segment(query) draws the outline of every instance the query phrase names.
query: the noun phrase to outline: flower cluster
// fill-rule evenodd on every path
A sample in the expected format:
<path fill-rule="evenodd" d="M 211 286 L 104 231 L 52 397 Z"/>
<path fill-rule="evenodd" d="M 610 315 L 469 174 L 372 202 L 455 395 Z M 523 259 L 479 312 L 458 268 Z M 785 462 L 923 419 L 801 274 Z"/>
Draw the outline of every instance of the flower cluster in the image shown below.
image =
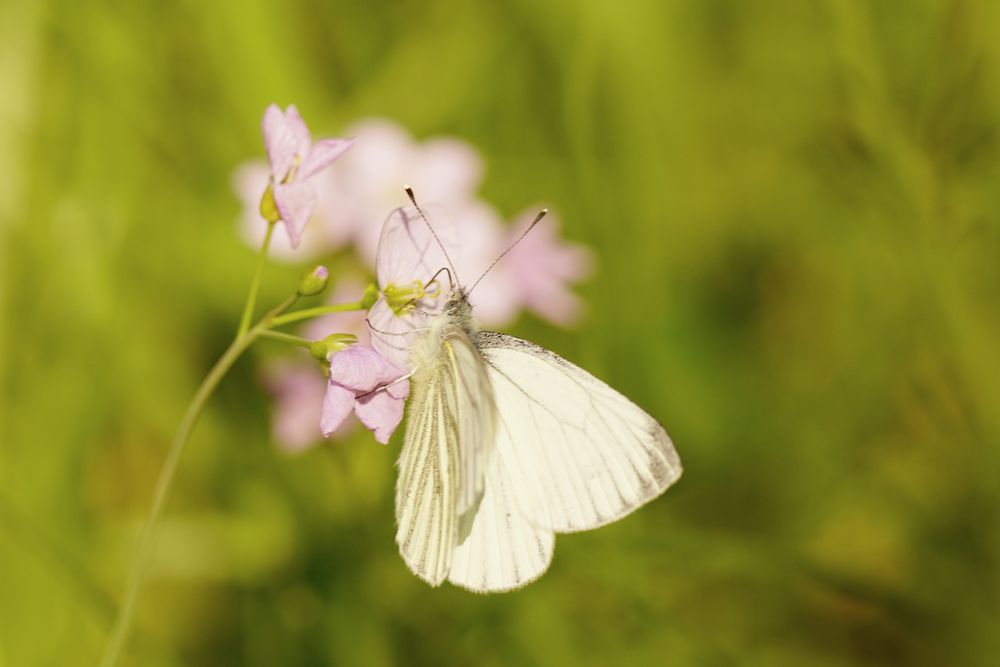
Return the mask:
<path fill-rule="evenodd" d="M 272 104 L 265 113 L 262 125 L 268 161 L 243 164 L 234 174 L 234 189 L 244 204 L 239 227 L 247 242 L 260 245 L 268 225 L 281 221 L 286 232 L 271 242 L 270 257 L 281 261 L 300 262 L 352 249 L 362 270 L 375 270 L 380 298 L 362 309 L 325 315 L 307 324 L 301 333 L 315 341 L 334 331 L 353 333 L 359 342 L 322 358 L 329 379 L 324 384 L 308 359 L 272 366 L 264 381 L 275 397 L 273 428 L 274 439 L 287 450 L 298 451 L 345 429 L 351 412 L 384 443 L 400 421 L 407 392 L 407 348 L 413 331 L 442 304 L 454 281 L 470 286 L 498 256 L 510 247 L 508 255 L 485 275 L 472 296 L 478 320 L 489 327 L 511 323 L 523 309 L 563 327 L 574 324 L 583 314 L 582 304 L 569 287 L 590 274 L 592 261 L 587 249 L 560 239 L 556 217 L 549 215 L 514 246 L 535 213 L 519 215 L 508 225 L 496 209 L 476 195 L 484 171 L 482 158 L 470 144 L 453 138 L 433 138 L 418 143 L 399 125 L 379 118 L 362 121 L 348 130 L 355 139 L 324 139 L 313 143 L 308 129 L 293 105 L 283 112 Z M 424 209 L 432 217 L 437 241 L 411 208 L 396 209 L 383 229 L 384 213 L 400 204 L 403 183 L 411 183 L 423 201 L 437 203 Z M 331 305 L 357 300 L 365 285 L 355 274 L 335 276 Z M 434 275 L 447 264 L 441 242 L 459 276 Z M 368 316 L 374 335 L 365 324 L 365 311 L 370 306 Z"/>

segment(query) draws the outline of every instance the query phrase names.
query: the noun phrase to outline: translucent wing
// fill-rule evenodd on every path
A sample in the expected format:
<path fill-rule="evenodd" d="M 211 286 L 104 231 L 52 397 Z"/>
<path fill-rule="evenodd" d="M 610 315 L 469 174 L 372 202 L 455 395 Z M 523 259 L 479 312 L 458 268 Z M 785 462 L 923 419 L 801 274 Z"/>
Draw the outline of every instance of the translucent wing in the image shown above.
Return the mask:
<path fill-rule="evenodd" d="M 585 530 L 617 520 L 660 494 L 680 477 L 682 467 L 669 437 L 657 421 L 614 389 L 557 355 L 527 341 L 496 333 L 480 332 L 477 343 L 488 366 L 497 407 L 497 455 L 509 481 L 506 493 L 514 497 L 527 519 L 537 527 L 562 532 Z"/>
<path fill-rule="evenodd" d="M 435 234 L 449 254 L 458 254 L 459 250 L 455 225 L 440 207 L 431 205 L 422 208 L 433 230 L 421 219 L 417 210 L 413 206 L 402 207 L 393 211 L 383 224 L 376 257 L 376 273 L 380 286 L 395 283 L 401 285 L 417 281 L 425 284 L 440 268 L 448 266 L 447 258 L 435 238 Z"/>
<path fill-rule="evenodd" d="M 455 549 L 448 578 L 451 583 L 476 592 L 500 592 L 524 586 L 543 574 L 551 561 L 554 545 L 554 533 L 550 530 L 536 527 L 522 515 L 512 494 L 513 489 L 500 458 L 494 457 L 487 477 L 485 494 L 475 516 L 471 531 L 466 540 Z"/>
<path fill-rule="evenodd" d="M 411 380 L 412 394 L 409 419 L 401 457 L 396 499 L 397 541 L 404 560 L 414 573 L 433 585 L 439 584 L 447 575 L 454 547 L 467 537 L 484 494 L 484 480 L 494 442 L 495 409 L 491 387 L 484 362 L 462 327 L 449 323 L 418 339 L 416 356 L 421 359 Z"/>

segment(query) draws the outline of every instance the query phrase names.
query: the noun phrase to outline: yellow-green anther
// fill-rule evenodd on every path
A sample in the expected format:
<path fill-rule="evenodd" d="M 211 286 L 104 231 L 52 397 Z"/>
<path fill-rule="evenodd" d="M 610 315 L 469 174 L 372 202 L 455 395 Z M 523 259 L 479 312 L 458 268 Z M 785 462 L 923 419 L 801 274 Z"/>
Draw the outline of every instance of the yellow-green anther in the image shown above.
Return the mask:
<path fill-rule="evenodd" d="M 405 286 L 399 286 L 392 284 L 388 285 L 383 289 L 383 293 L 389 306 L 396 315 L 399 315 L 408 309 L 412 309 L 415 302 L 425 296 L 425 292 L 423 284 L 419 281 L 414 281 L 410 284 Z"/>

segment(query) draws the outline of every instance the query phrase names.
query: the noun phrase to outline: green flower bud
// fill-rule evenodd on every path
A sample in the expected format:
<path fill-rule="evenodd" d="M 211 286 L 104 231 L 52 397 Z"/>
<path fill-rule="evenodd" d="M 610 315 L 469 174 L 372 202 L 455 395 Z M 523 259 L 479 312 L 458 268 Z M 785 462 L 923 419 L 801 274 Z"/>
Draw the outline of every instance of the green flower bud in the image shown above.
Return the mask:
<path fill-rule="evenodd" d="M 281 214 L 278 210 L 274 196 L 273 183 L 269 183 L 261 199 L 259 206 L 259 211 L 262 217 L 271 224 L 278 222 L 281 218 Z"/>
<path fill-rule="evenodd" d="M 323 292 L 326 288 L 329 282 L 329 271 L 325 266 L 319 265 L 304 273 L 301 278 L 298 289 L 298 294 L 304 297 L 317 295 Z"/>
<path fill-rule="evenodd" d="M 357 342 L 357 337 L 352 334 L 338 334 L 330 335 L 323 339 L 313 342 L 310 348 L 310 354 L 315 358 L 323 361 L 327 360 L 330 355 L 347 347 Z"/>

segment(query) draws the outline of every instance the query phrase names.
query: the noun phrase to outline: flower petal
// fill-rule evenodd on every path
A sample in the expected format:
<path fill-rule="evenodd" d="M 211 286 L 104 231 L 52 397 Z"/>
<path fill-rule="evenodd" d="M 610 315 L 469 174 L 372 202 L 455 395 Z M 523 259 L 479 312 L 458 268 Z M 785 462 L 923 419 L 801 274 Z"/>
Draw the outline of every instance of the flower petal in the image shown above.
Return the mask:
<path fill-rule="evenodd" d="M 307 127 L 293 105 L 289 107 L 287 113 L 283 113 L 276 105 L 272 104 L 266 109 L 262 122 L 262 132 L 273 178 L 278 183 L 284 180 L 289 171 L 295 163 L 296 158 L 308 150 L 311 141 Z"/>
<path fill-rule="evenodd" d="M 286 184 L 274 185 L 274 197 L 278 210 L 285 225 L 289 239 L 293 248 L 297 248 L 300 240 L 302 231 L 309 220 L 316 205 L 316 195 L 310 184 L 306 182 L 294 182 Z"/>
<path fill-rule="evenodd" d="M 402 400 L 404 400 L 409 396 L 410 386 L 408 379 L 397 379 L 387 385 L 385 391 L 393 397 Z"/>
<path fill-rule="evenodd" d="M 314 364 L 303 366 L 284 364 L 268 370 L 263 381 L 276 400 L 272 408 L 272 436 L 279 447 L 288 453 L 298 453 L 304 451 L 320 440 L 321 432 L 316 421 L 316 415 L 321 413 L 324 402 L 324 394 L 327 384 Z"/>
<path fill-rule="evenodd" d="M 324 399 L 320 427 L 322 433 L 326 438 L 334 433 L 350 413 L 355 404 L 355 396 L 354 392 L 339 385 L 331 380 L 328 384 Z"/>
<path fill-rule="evenodd" d="M 313 145 L 297 171 L 296 180 L 307 180 L 329 165 L 353 145 L 355 139 L 323 139 Z"/>
<path fill-rule="evenodd" d="M 391 395 L 388 391 L 381 390 L 374 393 L 358 399 L 355 405 L 355 412 L 360 421 L 369 429 L 373 431 L 376 440 L 383 444 L 387 444 L 392 434 L 399 424 L 403 416 L 404 410 L 404 401 Z"/>
<path fill-rule="evenodd" d="M 420 311 L 411 311 L 402 315 L 396 315 L 383 297 L 373 305 L 368 314 L 368 324 L 373 348 L 400 369 L 409 367 L 409 348 L 419 332 L 428 326 L 429 316 Z"/>
<path fill-rule="evenodd" d="M 565 241 L 560 237 L 558 220 L 551 213 L 514 247 L 506 259 L 513 282 L 513 292 L 517 293 L 522 303 L 542 318 L 561 326 L 570 326 L 579 320 L 583 313 L 583 302 L 570 291 L 570 285 L 585 278 L 592 272 L 593 260 L 591 253 L 583 246 Z M 511 231 L 512 238 L 516 238 L 527 226 L 532 218 L 530 213 L 526 213 Z"/>
<path fill-rule="evenodd" d="M 403 374 L 401 370 L 395 367 L 373 348 L 365 345 L 355 344 L 331 355 L 329 359 L 331 381 L 351 390 L 360 393 L 368 392 L 399 377 Z"/>

